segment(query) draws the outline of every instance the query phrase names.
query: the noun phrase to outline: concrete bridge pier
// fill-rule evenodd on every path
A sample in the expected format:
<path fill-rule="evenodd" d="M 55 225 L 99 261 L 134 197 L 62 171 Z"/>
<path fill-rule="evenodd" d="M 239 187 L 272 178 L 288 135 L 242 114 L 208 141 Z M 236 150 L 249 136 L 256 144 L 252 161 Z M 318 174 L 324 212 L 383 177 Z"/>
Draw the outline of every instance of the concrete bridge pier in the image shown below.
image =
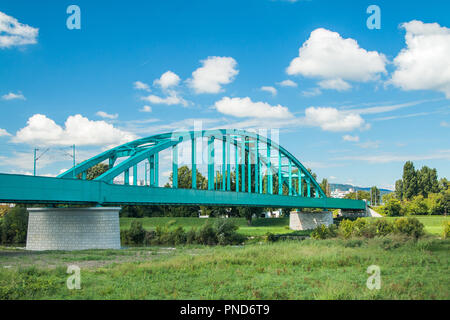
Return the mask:
<path fill-rule="evenodd" d="M 120 236 L 119 215 L 120 207 L 90 207 L 88 208 L 28 208 L 29 218 L 26 248 L 28 250 L 72 250 L 95 249 L 120 249 Z"/>

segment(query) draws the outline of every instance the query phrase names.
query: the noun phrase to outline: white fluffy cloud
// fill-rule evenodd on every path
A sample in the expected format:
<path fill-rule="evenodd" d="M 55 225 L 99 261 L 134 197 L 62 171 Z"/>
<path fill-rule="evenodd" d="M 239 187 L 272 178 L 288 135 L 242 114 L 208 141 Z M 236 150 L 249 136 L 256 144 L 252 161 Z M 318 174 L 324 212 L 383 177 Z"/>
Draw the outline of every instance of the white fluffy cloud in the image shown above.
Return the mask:
<path fill-rule="evenodd" d="M 385 67 L 387 60 L 384 55 L 374 51 L 368 51 L 360 47 L 356 40 L 350 38 L 344 39 L 336 32 L 321 28 L 318 28 L 311 33 L 309 38 L 302 46 L 299 50 L 299 56 L 292 60 L 286 71 L 290 75 L 302 75 L 306 77 L 311 77 L 320 78 L 334 81 L 322 83 L 329 89 L 341 89 L 350 85 L 344 81 L 353 81 L 364 82 L 376 80 L 381 73 L 386 73 Z"/>
<path fill-rule="evenodd" d="M 16 94 L 11 92 L 10 93 L 3 95 L 2 98 L 4 100 L 26 100 L 23 94 L 19 93 Z"/>
<path fill-rule="evenodd" d="M 64 127 L 57 124 L 51 119 L 41 114 L 36 114 L 28 119 L 26 126 L 18 131 L 12 140 L 17 143 L 26 143 L 38 145 L 68 145 L 75 144 L 79 146 L 86 145 L 112 145 L 121 144 L 136 139 L 136 135 L 123 131 L 104 121 L 93 121 L 78 114 L 73 116 L 69 116 L 65 122 Z"/>
<path fill-rule="evenodd" d="M 225 97 L 215 103 L 215 108 L 220 112 L 224 114 L 239 117 L 267 118 L 272 119 L 276 118 L 279 119 L 292 117 L 292 115 L 289 111 L 288 108 L 280 105 L 274 106 L 264 102 L 253 102 L 249 97 L 241 98 L 233 98 Z"/>
<path fill-rule="evenodd" d="M 37 43 L 38 28 L 34 28 L 30 26 L 20 23 L 16 18 L 9 16 L 2 12 L 0 12 L 0 48 L 9 48 L 14 46 L 18 46 Z"/>
<path fill-rule="evenodd" d="M 141 100 L 156 104 L 175 105 L 182 104 L 180 105 L 186 106 L 188 105 L 187 101 L 182 98 L 182 97 L 178 96 L 176 92 L 172 91 L 169 91 L 169 95 L 166 97 L 162 97 L 154 95 L 150 95 L 146 97 L 141 97 Z"/>
<path fill-rule="evenodd" d="M 358 114 L 354 113 L 350 113 L 341 111 L 335 108 L 327 107 L 310 107 L 305 110 L 305 120 L 307 124 L 319 127 L 326 131 L 332 131 L 336 132 L 341 131 L 350 131 L 364 126 L 365 122 L 362 117 Z"/>
<path fill-rule="evenodd" d="M 106 119 L 116 119 L 118 118 L 118 114 L 117 113 L 115 114 L 109 114 L 103 111 L 99 111 L 95 114 L 98 116 Z"/>
<path fill-rule="evenodd" d="M 145 105 L 138 111 L 143 112 L 152 112 L 152 108 L 149 106 L 147 105 Z"/>
<path fill-rule="evenodd" d="M 450 99 L 450 28 L 442 27 L 436 23 L 425 23 L 415 20 L 401 25 L 406 31 L 405 39 L 406 47 L 397 56 L 394 60 L 396 68 L 392 76 L 391 83 L 405 90 L 433 90 L 442 92 Z"/>
<path fill-rule="evenodd" d="M 333 79 L 323 80 L 318 83 L 319 86 L 324 89 L 333 89 L 339 91 L 344 91 L 349 90 L 352 86 L 347 82 L 339 78 L 337 79 Z"/>
<path fill-rule="evenodd" d="M 10 136 L 10 134 L 4 129 L 0 128 L 0 137 L 5 136 Z"/>
<path fill-rule="evenodd" d="M 222 90 L 221 86 L 230 83 L 239 72 L 236 68 L 238 63 L 231 57 L 221 57 L 213 56 L 201 61 L 202 67 L 195 70 L 192 74 L 192 78 L 188 80 L 188 85 L 197 93 L 218 93 Z"/>
<path fill-rule="evenodd" d="M 148 84 L 145 83 L 140 81 L 135 81 L 133 84 L 134 89 L 138 90 L 151 91 Z"/>
<path fill-rule="evenodd" d="M 180 78 L 178 75 L 171 71 L 166 71 L 168 72 L 163 73 L 159 79 L 154 80 L 154 85 L 159 85 L 162 89 L 166 89 L 175 86 L 180 82 Z"/>
<path fill-rule="evenodd" d="M 268 92 L 272 94 L 272 96 L 275 96 L 277 93 L 277 89 L 271 86 L 263 86 L 260 88 L 263 92 L 264 91 Z"/>
<path fill-rule="evenodd" d="M 342 137 L 344 141 L 355 142 L 359 142 L 359 136 L 344 135 L 343 137 Z"/>
<path fill-rule="evenodd" d="M 284 80 L 278 83 L 280 86 L 285 87 L 297 87 L 297 83 L 296 83 L 293 81 L 289 79 L 285 80 Z"/>

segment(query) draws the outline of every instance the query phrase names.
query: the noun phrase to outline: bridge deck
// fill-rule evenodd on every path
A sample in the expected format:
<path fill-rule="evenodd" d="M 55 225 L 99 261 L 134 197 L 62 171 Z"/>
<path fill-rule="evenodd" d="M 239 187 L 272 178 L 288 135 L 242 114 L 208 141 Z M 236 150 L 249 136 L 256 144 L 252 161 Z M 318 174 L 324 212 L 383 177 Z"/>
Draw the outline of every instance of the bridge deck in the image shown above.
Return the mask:
<path fill-rule="evenodd" d="M 5 174 L 0 174 L 0 202 L 13 203 L 31 203 L 52 204 L 65 203 L 72 204 L 109 205 L 132 205 L 136 204 L 149 205 L 194 205 L 247 206 L 301 208 L 355 209 L 360 210 L 365 210 L 365 202 L 360 200 L 328 198 L 313 198 L 294 196 L 264 194 L 216 190 L 212 191 L 204 190 L 182 189 L 108 184 L 101 181 L 93 181 L 74 179 L 67 179 L 47 177 L 37 177 L 25 175 Z"/>

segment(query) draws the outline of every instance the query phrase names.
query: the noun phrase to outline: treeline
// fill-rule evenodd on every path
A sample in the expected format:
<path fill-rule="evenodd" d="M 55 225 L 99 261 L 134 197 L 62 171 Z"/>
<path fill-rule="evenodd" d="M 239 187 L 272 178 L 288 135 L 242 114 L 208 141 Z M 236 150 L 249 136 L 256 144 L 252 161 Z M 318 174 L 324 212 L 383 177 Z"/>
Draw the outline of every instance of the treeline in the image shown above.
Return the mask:
<path fill-rule="evenodd" d="M 443 214 L 447 215 L 450 207 L 450 196 L 449 181 L 445 178 L 438 179 L 437 170 L 424 166 L 420 170 L 415 170 L 413 162 L 409 161 L 404 164 L 402 179 L 397 180 L 395 184 L 395 192 L 384 196 L 383 197 L 385 204 L 381 209 L 387 216 L 416 215 L 420 215 L 433 214 L 431 215 Z"/>

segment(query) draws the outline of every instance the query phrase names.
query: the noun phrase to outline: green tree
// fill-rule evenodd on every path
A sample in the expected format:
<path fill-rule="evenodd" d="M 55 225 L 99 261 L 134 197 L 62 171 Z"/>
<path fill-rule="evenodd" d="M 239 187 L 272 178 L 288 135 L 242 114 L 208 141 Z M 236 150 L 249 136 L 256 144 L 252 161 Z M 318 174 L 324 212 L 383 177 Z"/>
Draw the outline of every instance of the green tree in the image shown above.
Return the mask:
<path fill-rule="evenodd" d="M 373 205 L 375 206 L 380 204 L 380 190 L 375 186 L 374 185 L 371 189 L 370 195 L 371 197 L 371 205 Z"/>
<path fill-rule="evenodd" d="M 86 170 L 86 179 L 89 180 L 93 180 L 104 173 L 105 172 L 109 169 L 109 165 L 103 163 L 99 163 Z M 81 173 L 80 175 L 79 173 L 78 178 L 81 179 L 82 177 Z"/>
<path fill-rule="evenodd" d="M 435 193 L 439 192 L 439 184 L 437 176 L 437 169 L 432 169 L 424 165 L 420 170 L 417 171 L 417 184 L 418 194 L 421 194 L 426 199 L 430 193 Z"/>
<path fill-rule="evenodd" d="M 364 200 L 370 201 L 370 192 L 362 190 L 357 190 L 359 191 L 349 193 L 344 196 L 345 199 Z"/>
<path fill-rule="evenodd" d="M 389 216 L 400 216 L 401 214 L 401 210 L 402 208 L 400 200 L 399 200 L 395 198 L 390 198 L 385 205 L 383 211 Z"/>
<path fill-rule="evenodd" d="M 404 166 L 403 169 L 403 197 L 409 200 L 411 199 L 418 194 L 418 188 L 417 175 L 415 170 L 414 165 L 411 161 L 407 161 Z"/>
<path fill-rule="evenodd" d="M 395 182 L 395 196 L 398 198 L 396 199 L 402 200 L 403 198 L 403 181 L 404 180 L 400 179 Z"/>
<path fill-rule="evenodd" d="M 328 179 L 323 178 L 321 184 L 320 182 L 320 186 L 325 193 L 327 197 L 330 197 L 331 195 L 330 186 L 327 180 Z"/>

